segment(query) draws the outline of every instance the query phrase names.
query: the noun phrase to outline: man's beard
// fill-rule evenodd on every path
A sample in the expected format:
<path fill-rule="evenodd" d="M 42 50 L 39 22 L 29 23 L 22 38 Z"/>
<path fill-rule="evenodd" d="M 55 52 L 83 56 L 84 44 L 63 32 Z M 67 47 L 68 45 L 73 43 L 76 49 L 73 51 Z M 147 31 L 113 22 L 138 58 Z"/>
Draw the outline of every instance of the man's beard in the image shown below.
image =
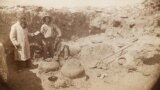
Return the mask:
<path fill-rule="evenodd" d="M 27 27 L 27 23 L 25 22 L 20 22 L 21 27 L 24 29 Z"/>

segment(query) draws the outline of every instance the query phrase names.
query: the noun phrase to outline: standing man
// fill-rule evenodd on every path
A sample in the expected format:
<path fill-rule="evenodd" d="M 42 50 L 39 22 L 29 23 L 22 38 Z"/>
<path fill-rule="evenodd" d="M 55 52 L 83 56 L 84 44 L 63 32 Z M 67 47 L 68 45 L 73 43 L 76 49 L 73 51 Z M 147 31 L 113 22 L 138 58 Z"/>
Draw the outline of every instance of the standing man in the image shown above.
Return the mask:
<path fill-rule="evenodd" d="M 18 66 L 18 70 L 21 70 L 21 67 L 19 67 L 23 65 L 23 68 L 25 64 L 25 67 L 29 67 L 30 53 L 30 47 L 28 37 L 29 33 L 28 32 L 27 26 L 26 19 L 24 14 L 20 14 L 18 17 L 18 19 L 16 23 L 11 26 L 10 37 L 10 39 L 15 48 L 15 59 L 17 62 Z"/>
<path fill-rule="evenodd" d="M 59 41 L 60 43 L 60 38 L 62 35 L 61 31 L 56 25 L 52 23 L 52 19 L 49 15 L 45 15 L 42 20 L 44 23 L 41 27 L 41 32 L 44 36 L 43 43 L 43 45 L 44 59 L 48 58 L 48 56 L 49 54 L 49 57 L 53 57 L 53 55 L 56 60 L 58 59 L 58 54 L 60 54 L 56 51 L 60 51 L 59 48 L 60 50 Z"/>

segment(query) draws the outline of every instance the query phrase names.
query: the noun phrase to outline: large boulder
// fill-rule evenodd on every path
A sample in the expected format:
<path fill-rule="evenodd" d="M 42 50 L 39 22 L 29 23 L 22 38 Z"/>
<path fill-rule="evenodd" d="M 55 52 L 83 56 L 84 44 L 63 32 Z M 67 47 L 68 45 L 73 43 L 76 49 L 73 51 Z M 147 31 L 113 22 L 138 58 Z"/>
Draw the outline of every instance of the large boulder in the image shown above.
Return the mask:
<path fill-rule="evenodd" d="M 84 69 L 79 61 L 75 60 L 68 60 L 63 66 L 61 69 L 62 74 L 67 77 L 72 78 L 76 78 L 80 77 L 84 75 Z"/>
<path fill-rule="evenodd" d="M 53 60 L 51 61 L 42 61 L 39 66 L 40 73 L 41 72 L 48 72 L 57 70 L 60 66 L 58 62 Z"/>

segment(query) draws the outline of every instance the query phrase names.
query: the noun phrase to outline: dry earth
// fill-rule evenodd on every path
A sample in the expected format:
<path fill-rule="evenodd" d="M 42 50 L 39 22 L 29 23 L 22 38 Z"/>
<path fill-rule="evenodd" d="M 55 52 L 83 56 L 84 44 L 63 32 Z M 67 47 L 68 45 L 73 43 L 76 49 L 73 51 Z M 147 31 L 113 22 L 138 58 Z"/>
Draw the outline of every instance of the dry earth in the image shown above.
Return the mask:
<path fill-rule="evenodd" d="M 151 3 L 151 0 L 147 0 L 143 4 L 139 4 L 135 3 L 129 6 L 126 4 L 120 7 L 116 7 L 104 8 L 80 8 L 74 11 L 69 9 L 46 9 L 42 7 L 32 6 L 25 6 L 3 7 L 0 8 L 0 28 L 1 32 L 0 36 L 0 40 L 3 45 L 4 46 L 0 45 L 0 57 L 1 63 L 0 70 L 2 74 L 1 75 L 5 79 L 12 90 L 159 90 L 159 88 L 155 85 L 159 77 L 160 73 L 160 30 L 160 14 L 159 10 L 158 1 L 154 0 Z M 36 31 L 40 29 L 42 15 L 47 12 L 50 13 L 53 18 L 53 22 L 58 25 L 61 29 L 63 33 L 63 45 L 68 45 L 70 49 L 71 56 L 66 60 L 61 57 L 60 62 L 61 66 L 51 59 L 48 63 L 44 61 L 40 58 L 36 58 L 36 60 L 33 60 L 34 68 L 30 69 L 25 69 L 21 72 L 16 72 L 16 68 L 15 63 L 13 59 L 13 48 L 8 38 L 8 34 L 10 30 L 10 26 L 16 21 L 15 15 L 21 11 L 25 12 L 28 18 L 28 23 L 30 27 L 30 32 Z M 34 43 L 38 40 L 37 39 L 33 40 L 32 38 L 31 42 Z M 6 62 L 2 62 L 5 60 L 5 54 L 6 56 Z M 73 77 L 75 78 L 68 78 Z"/>

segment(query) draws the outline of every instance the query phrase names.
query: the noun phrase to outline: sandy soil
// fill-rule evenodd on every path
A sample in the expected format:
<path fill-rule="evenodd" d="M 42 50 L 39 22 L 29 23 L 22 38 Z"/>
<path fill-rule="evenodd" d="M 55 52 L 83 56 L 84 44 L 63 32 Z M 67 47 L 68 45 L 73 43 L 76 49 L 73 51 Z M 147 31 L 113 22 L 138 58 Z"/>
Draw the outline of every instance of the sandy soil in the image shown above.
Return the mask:
<path fill-rule="evenodd" d="M 100 90 L 104 90 L 108 89 L 113 90 L 149 90 L 157 79 L 159 75 L 159 66 L 158 62 L 139 65 L 136 65 L 137 69 L 132 71 L 128 71 L 130 67 L 131 68 L 135 66 L 132 66 L 133 63 L 134 62 L 130 61 L 131 67 L 129 64 L 129 67 L 125 67 L 128 66 L 128 61 L 123 63 L 127 63 L 123 65 L 122 65 L 118 63 L 117 59 L 112 59 L 116 61 L 114 61 L 109 64 L 107 63 L 111 61 L 108 59 L 102 62 L 109 65 L 105 66 L 104 67 L 101 63 L 97 68 L 91 68 L 92 64 L 97 62 L 96 58 L 100 58 L 105 56 L 106 52 L 108 56 L 110 52 L 107 52 L 107 50 L 104 50 L 105 54 L 101 56 L 102 55 L 94 55 L 101 53 L 99 52 L 98 52 L 94 54 L 91 54 L 90 49 L 89 49 L 91 45 L 89 45 L 86 50 L 88 50 L 83 52 L 82 50 L 81 54 L 85 53 L 88 56 L 78 56 L 71 58 L 73 59 L 74 58 L 80 61 L 85 70 L 86 75 L 90 78 L 86 79 L 86 76 L 80 78 L 74 79 L 70 79 L 64 76 L 63 75 L 60 71 L 60 69 L 57 71 L 53 71 L 40 73 L 40 69 L 38 67 L 40 67 L 40 64 L 43 60 L 42 59 L 38 59 L 38 61 L 33 61 L 35 65 L 39 65 L 39 66 L 34 69 L 25 69 L 20 72 L 16 72 L 15 63 L 12 62 L 10 67 L 13 67 L 9 70 L 10 72 L 10 79 L 9 83 L 13 90 Z M 50 81 L 48 78 L 53 76 L 57 76 L 60 81 L 60 82 L 56 81 Z M 130 48 L 132 48 L 135 46 L 138 47 L 135 45 Z M 61 83 L 61 82 L 65 82 L 65 84 Z M 127 51 L 129 54 L 129 49 Z M 90 57 L 94 57 L 95 58 L 90 58 Z M 107 69 L 103 68 L 106 67 L 107 67 Z M 105 48 L 107 48 L 106 46 L 105 44 Z M 94 47 L 95 49 L 96 51 L 96 47 Z M 101 67 L 103 67 L 102 68 L 98 68 Z M 58 87 L 57 85 L 58 82 Z"/>

